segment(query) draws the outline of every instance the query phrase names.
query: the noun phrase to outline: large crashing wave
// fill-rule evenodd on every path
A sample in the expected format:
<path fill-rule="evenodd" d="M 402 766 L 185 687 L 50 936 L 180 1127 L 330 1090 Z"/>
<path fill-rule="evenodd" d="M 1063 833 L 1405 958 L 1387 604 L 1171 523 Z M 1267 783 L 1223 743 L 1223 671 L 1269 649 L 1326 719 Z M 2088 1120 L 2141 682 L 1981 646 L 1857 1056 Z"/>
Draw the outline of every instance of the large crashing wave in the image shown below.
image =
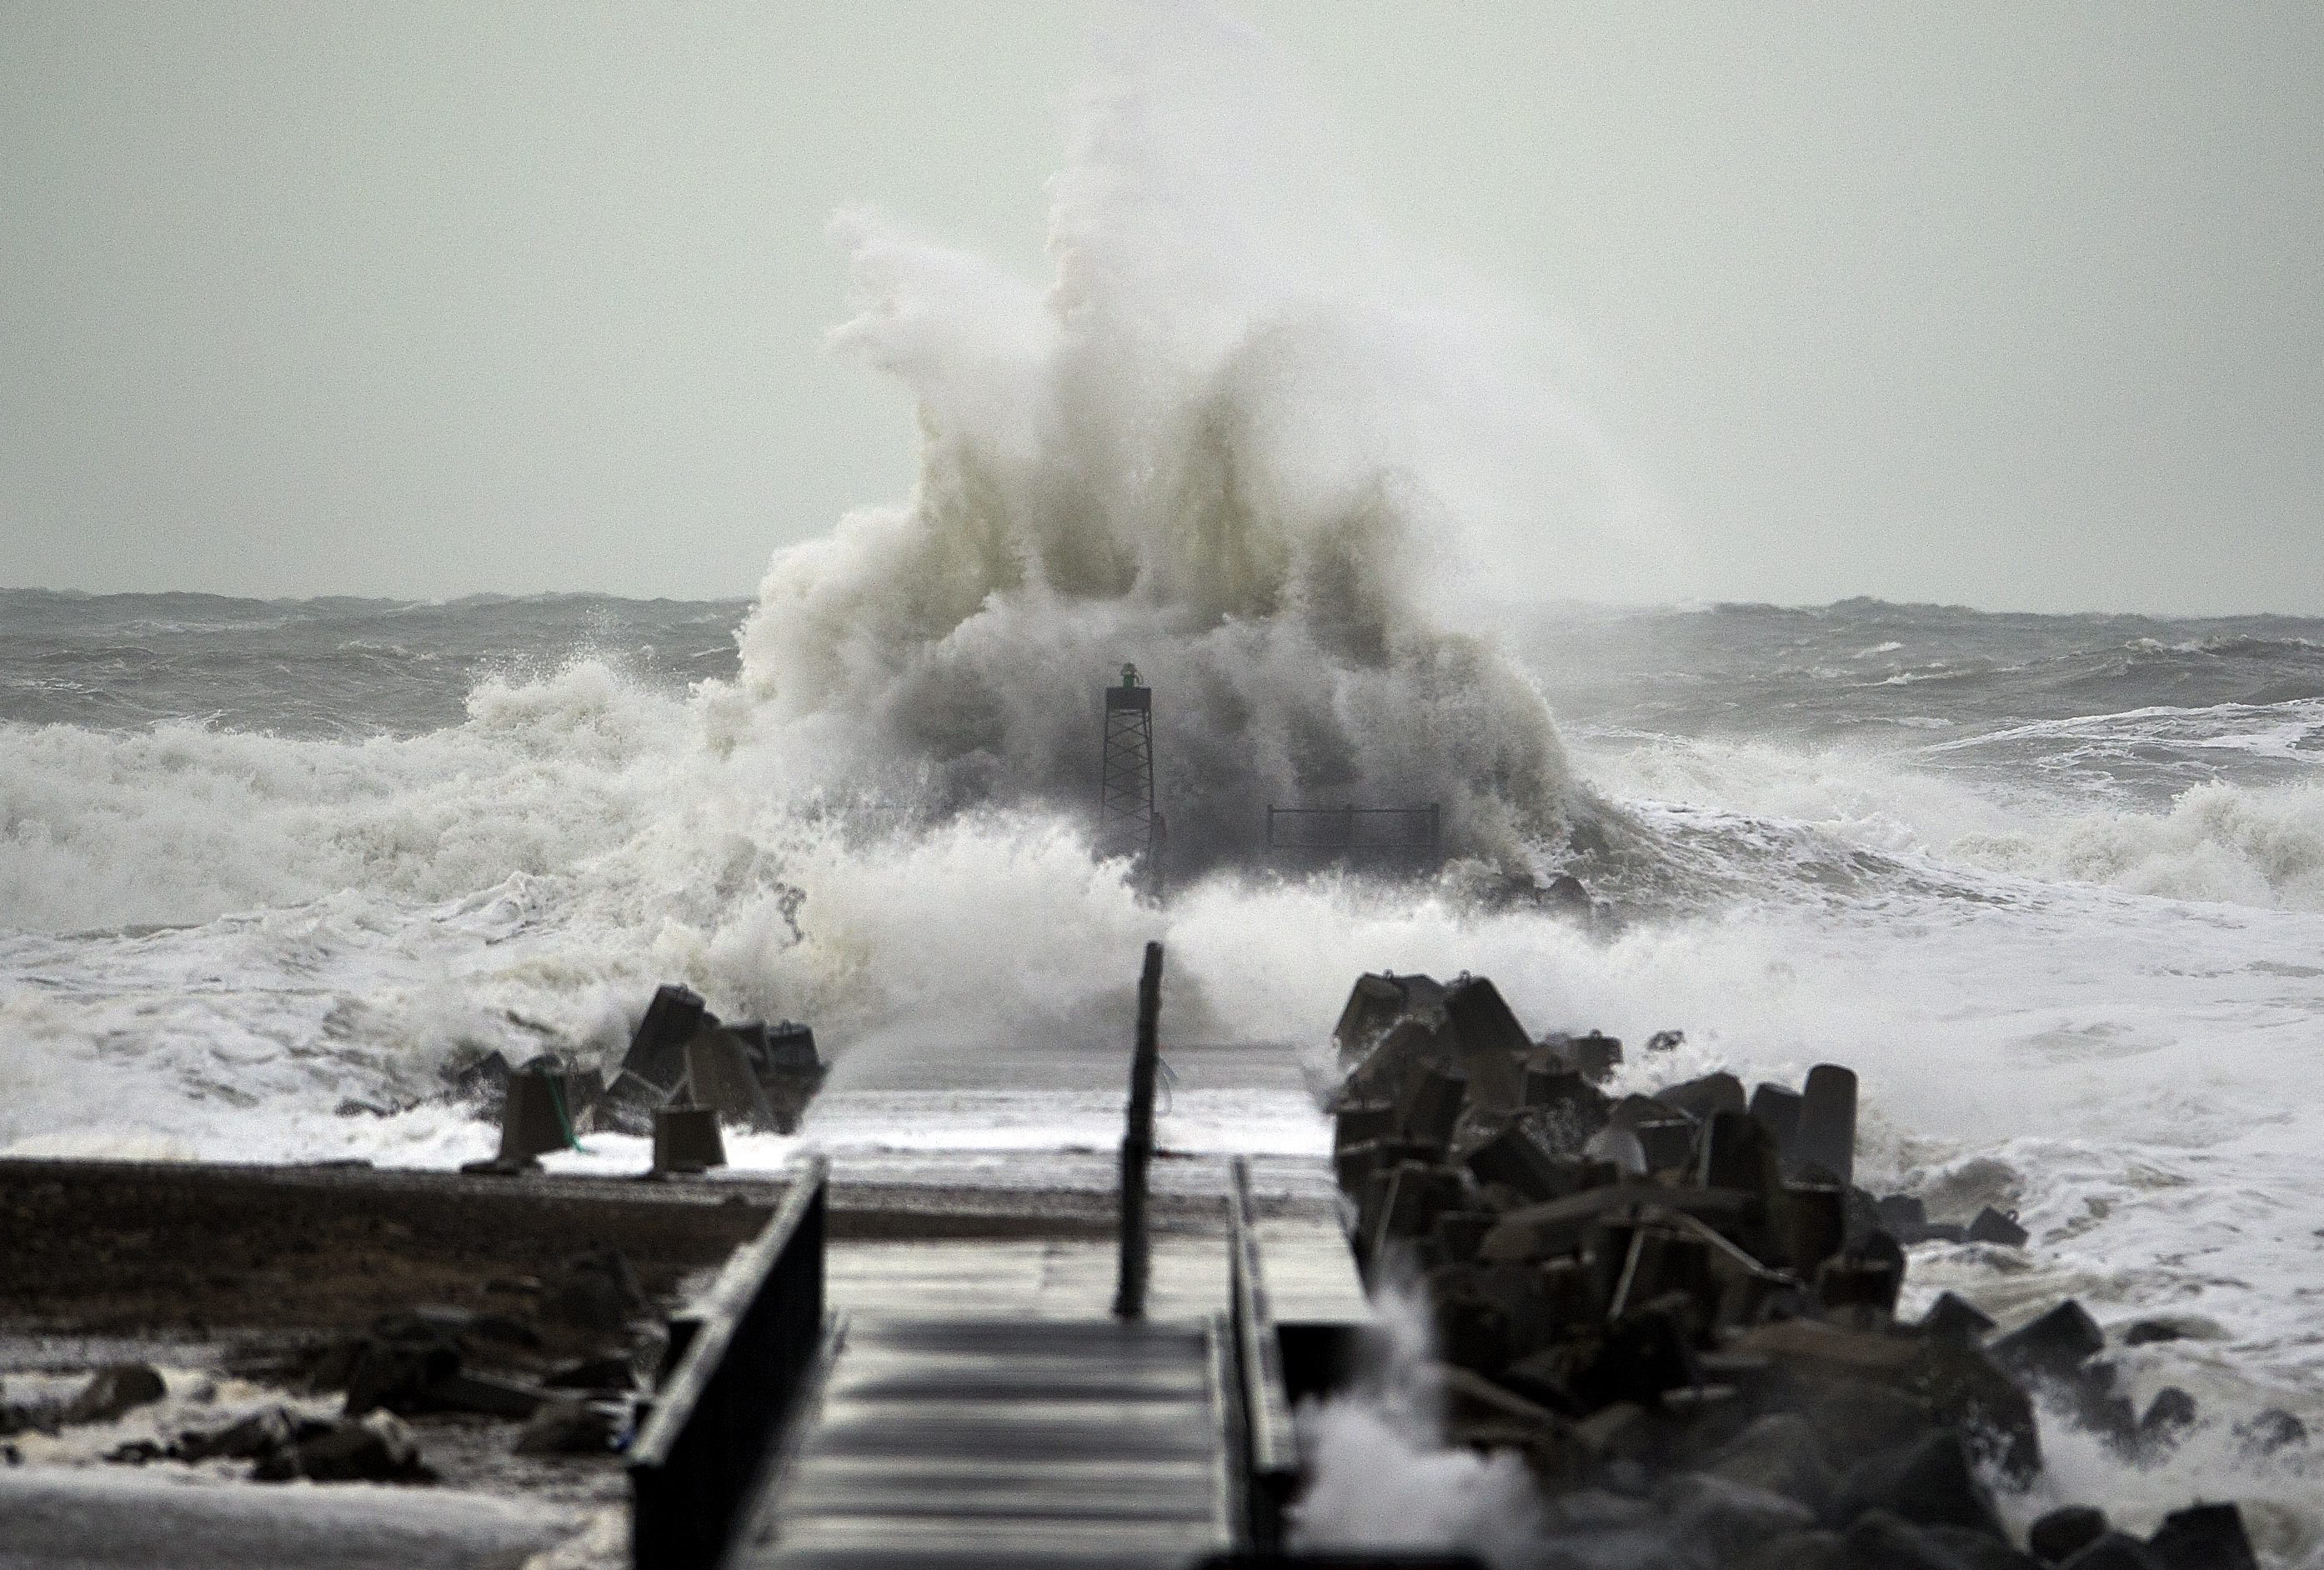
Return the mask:
<path fill-rule="evenodd" d="M 1442 803 L 1452 849 L 1524 863 L 1565 827 L 1568 771 L 1546 705 L 1527 676 L 1495 646 L 1445 628 L 1445 607 L 1513 533 L 1527 560 L 1591 464 L 1591 438 L 1514 335 L 1451 311 L 1397 258 L 1342 181 L 1279 64 L 1252 34 L 1176 11 L 1145 14 L 1113 41 L 1074 113 L 1066 167 L 1051 184 L 1052 283 L 1043 291 L 973 256 L 906 236 L 861 212 L 834 226 L 851 254 L 860 310 L 833 342 L 899 379 L 916 400 L 925 449 L 910 501 L 850 514 L 832 536 L 779 552 L 742 634 L 742 678 L 721 714 L 733 735 L 776 730 L 816 752 L 835 779 L 905 796 L 940 813 L 983 803 L 1093 804 L 1100 689 L 1129 661 L 1155 686 L 1158 788 L 1176 860 L 1213 865 L 1253 847 L 1267 803 Z"/>

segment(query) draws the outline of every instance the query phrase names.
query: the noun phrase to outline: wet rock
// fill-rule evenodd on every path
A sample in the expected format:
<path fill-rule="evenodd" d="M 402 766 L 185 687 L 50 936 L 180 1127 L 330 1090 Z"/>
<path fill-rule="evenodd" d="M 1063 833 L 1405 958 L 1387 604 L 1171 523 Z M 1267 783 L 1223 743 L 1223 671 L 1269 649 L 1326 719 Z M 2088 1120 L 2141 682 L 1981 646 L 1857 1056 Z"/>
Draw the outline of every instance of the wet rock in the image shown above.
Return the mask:
<path fill-rule="evenodd" d="M 1928 1224 L 1924 1202 L 1916 1195 L 1890 1195 L 1877 1198 L 1875 1208 L 1879 1226 L 1905 1244 L 1913 1243 Z"/>
<path fill-rule="evenodd" d="M 1438 1022 L 1406 1015 L 1397 1022 L 1351 1070 L 1342 1087 L 1342 1101 L 1384 1102 L 1391 1106 L 1398 1105 L 1419 1075 L 1433 1068 L 1457 1067 L 1456 1049 L 1449 1030 L 1440 1030 Z"/>
<path fill-rule="evenodd" d="M 2240 1447 L 2247 1454 L 2264 1456 L 2291 1446 L 2304 1446 L 2309 1438 L 2308 1428 L 2299 1417 L 2281 1408 L 2269 1408 L 2262 1410 L 2235 1428 L 2233 1431 Z"/>
<path fill-rule="evenodd" d="M 695 1036 L 719 1023 L 701 996 L 681 985 L 665 984 L 658 988 L 632 1038 L 622 1065 L 622 1072 L 654 1086 L 665 1094 L 674 1091 L 686 1075 L 684 1048 Z"/>
<path fill-rule="evenodd" d="M 480 1056 L 456 1068 L 447 1068 L 444 1077 L 454 1098 L 470 1104 L 481 1116 L 497 1119 L 505 1093 L 512 1065 L 499 1050 L 488 1050 Z"/>
<path fill-rule="evenodd" d="M 1969 1225 L 1965 1234 L 1968 1241 L 2020 1248 L 2028 1241 L 2030 1235 L 2017 1221 L 2014 1213 L 2002 1211 L 1987 1205 Z"/>
<path fill-rule="evenodd" d="M 2164 1320 L 2144 1318 L 2133 1322 L 2124 1329 L 2121 1338 L 2125 1345 L 2133 1346 L 2181 1339 L 2186 1334 L 2180 1327 Z"/>
<path fill-rule="evenodd" d="M 285 1409 L 275 1406 L 254 1412 L 221 1429 L 206 1434 L 193 1430 L 181 1434 L 171 1453 L 179 1459 L 190 1463 L 215 1459 L 247 1460 L 290 1446 L 296 1432 L 292 1419 Z"/>
<path fill-rule="evenodd" d="M 1346 1149 L 1396 1136 L 1397 1126 L 1397 1109 L 1392 1102 L 1346 1102 L 1342 1104 L 1335 1117 L 1334 1138 L 1334 1153 Z"/>
<path fill-rule="evenodd" d="M 1977 1343 L 1996 1327 L 1996 1321 L 1956 1294 L 1949 1290 L 1942 1293 L 1923 1316 L 1917 1327 L 1927 1336 Z"/>
<path fill-rule="evenodd" d="M 1573 1425 L 1576 1437 L 1592 1455 L 1602 1459 L 1638 1460 L 1652 1451 L 1663 1435 L 1663 1427 L 1653 1409 L 1640 1402 L 1621 1401 L 1599 1408 Z"/>
<path fill-rule="evenodd" d="M 124 1443 L 105 1453 L 103 1459 L 108 1463 L 119 1464 L 142 1465 L 164 1457 L 168 1453 L 162 1446 L 155 1441 L 141 1439 Z"/>
<path fill-rule="evenodd" d="M 1960 1558 L 1942 1541 L 1919 1525 L 1884 1509 L 1872 1509 L 1858 1516 L 1847 1529 L 1843 1537 L 1852 1565 L 1863 1570 L 1969 1570 Z"/>
<path fill-rule="evenodd" d="M 1923 1537 L 1953 1557 L 1966 1570 L 2038 1570 L 2037 1561 L 2015 1549 L 2005 1540 L 1970 1529 L 1940 1524 L 1920 1528 Z"/>
<path fill-rule="evenodd" d="M 1841 1183 L 1844 1198 L 1844 1239 L 1847 1248 L 1858 1248 L 1872 1235 L 1882 1231 L 1875 1198 L 1868 1191 Z M 1822 1170 L 1812 1164 L 1801 1174 L 1804 1179 Z"/>
<path fill-rule="evenodd" d="M 163 1400 L 167 1385 L 159 1373 L 147 1364 L 124 1363 L 109 1365 L 94 1373 L 88 1382 L 66 1403 L 60 1420 L 67 1426 L 115 1421 L 134 1409 Z"/>
<path fill-rule="evenodd" d="M 1586 1034 L 1560 1039 L 1560 1049 L 1564 1058 L 1582 1077 L 1593 1084 L 1601 1084 L 1624 1062 L 1623 1044 L 1620 1039 L 1593 1029 Z"/>
<path fill-rule="evenodd" d="M 1685 1545 L 1689 1552 L 1714 1565 L 1728 1565 L 1771 1538 L 1812 1529 L 1818 1524 L 1814 1512 L 1790 1498 L 1725 1477 L 1697 1473 L 1680 1475 L 1657 1492 L 1656 1501 L 1670 1524 L 1672 1540 Z"/>
<path fill-rule="evenodd" d="M 543 1391 L 530 1383 L 496 1375 L 469 1371 L 455 1373 L 426 1386 L 413 1402 L 410 1409 L 440 1412 L 461 1412 L 497 1418 L 521 1419 L 531 1416 L 544 1401 Z"/>
<path fill-rule="evenodd" d="M 1856 1563 L 1843 1537 L 1836 1532 L 1820 1529 L 1785 1533 L 1769 1539 L 1735 1562 L 1735 1570 L 1855 1570 Z"/>
<path fill-rule="evenodd" d="M 1815 1293 L 1827 1310 L 1846 1322 L 1877 1323 L 1891 1317 L 1904 1281 L 1901 1250 L 1886 1234 L 1875 1232 L 1861 1244 L 1821 1263 L 1815 1274 Z"/>
<path fill-rule="evenodd" d="M 1631 1128 L 1609 1125 L 1596 1133 L 1584 1145 L 1582 1154 L 1586 1162 L 1611 1166 L 1625 1178 L 1643 1178 L 1649 1170 L 1646 1149 L 1636 1133 Z"/>
<path fill-rule="evenodd" d="M 1443 995 L 1442 1008 L 1454 1038 L 1459 1065 L 1469 1079 L 1471 1093 L 1480 1106 L 1489 1110 L 1513 1110 L 1521 1104 L 1526 1058 L 1533 1043 L 1492 983 L 1484 978 L 1470 977 L 1455 982 Z"/>
<path fill-rule="evenodd" d="M 1867 1511 L 1884 1510 L 1914 1525 L 1961 1526 L 1998 1538 L 2006 1536 L 1991 1497 L 1976 1475 L 1960 1435 L 1946 1429 L 1932 1432 L 1904 1449 L 1869 1458 L 1848 1475 L 1841 1491 L 1836 1519 L 1851 1520 Z"/>
<path fill-rule="evenodd" d="M 374 1411 L 360 1419 L 343 1419 L 302 1434 L 289 1446 L 262 1456 L 251 1474 L 258 1482 L 284 1481 L 302 1477 L 319 1482 L 354 1481 L 417 1483 L 435 1481 L 435 1474 L 424 1464 L 409 1427 L 386 1411 Z"/>
<path fill-rule="evenodd" d="M 691 1105 L 713 1109 L 719 1118 L 760 1132 L 773 1132 L 779 1121 L 753 1060 L 751 1042 L 734 1030 L 719 1025 L 702 1030 L 687 1042 L 683 1049 L 684 1097 Z"/>
<path fill-rule="evenodd" d="M 1480 1248 L 1480 1256 L 1489 1260 L 1536 1260 L 1575 1252 L 1591 1225 L 1602 1217 L 1649 1206 L 1713 1220 L 1740 1217 L 1756 1204 L 1756 1196 L 1730 1190 L 1671 1188 L 1654 1183 L 1632 1180 L 1585 1189 L 1563 1198 L 1505 1213 Z"/>
<path fill-rule="evenodd" d="M 1911 1443 L 1941 1422 L 1974 1435 L 1980 1450 L 2013 1477 L 2028 1477 L 2039 1465 L 2038 1440 L 2031 1403 L 2012 1382 L 1973 1345 L 1794 1320 L 1760 1327 L 1730 1341 L 1728 1352 L 1766 1357 L 1774 1367 L 1765 1399 L 1810 1417 L 1835 1466 L 1852 1466 L 1867 1455 Z"/>
<path fill-rule="evenodd" d="M 1844 1186 L 1851 1180 L 1857 1122 L 1858 1080 L 1853 1071 L 1835 1064 L 1820 1064 L 1812 1069 L 1806 1078 L 1791 1155 L 1795 1173 L 1803 1174 L 1812 1168 L 1821 1168 Z"/>
<path fill-rule="evenodd" d="M 540 1382 L 548 1389 L 619 1391 L 631 1391 L 637 1383 L 634 1366 L 626 1354 L 603 1354 L 566 1363 L 546 1374 Z"/>
<path fill-rule="evenodd" d="M 1741 1082 L 1732 1074 L 1722 1070 L 1655 1092 L 1654 1099 L 1683 1112 L 1699 1121 L 1708 1121 L 1714 1114 L 1722 1112 L 1747 1113 L 1747 1101 Z"/>
<path fill-rule="evenodd" d="M 1397 1105 L 1399 1131 L 1405 1139 L 1441 1153 L 1449 1147 L 1469 1094 L 1470 1083 L 1466 1075 L 1433 1067 L 1417 1077 Z"/>
<path fill-rule="evenodd" d="M 576 1455 L 609 1453 L 613 1447 L 628 1416 L 622 1403 L 558 1397 L 541 1403 L 521 1429 L 512 1446 L 519 1455 Z"/>
<path fill-rule="evenodd" d="M 1780 1154 L 1763 1125 L 1743 1112 L 1721 1111 L 1711 1116 L 1699 1143 L 1693 1181 L 1703 1187 L 1752 1192 L 1768 1199 L 1780 1190 Z"/>
<path fill-rule="evenodd" d="M 1394 1244 L 1428 1236 L 1436 1217 L 1446 1210 L 1460 1207 L 1465 1197 L 1458 1174 L 1449 1169 L 1410 1161 L 1399 1164 L 1388 1177 L 1382 1198 L 1369 1222 L 1366 1256 L 1377 1267 Z"/>
<path fill-rule="evenodd" d="M 1409 1014 L 1426 1013 L 1441 1002 L 1443 987 L 1425 975 L 1403 976 L 1386 972 L 1359 977 L 1333 1034 L 1343 1064 L 1351 1062 L 1368 1053 L 1397 1021 Z"/>
<path fill-rule="evenodd" d="M 463 1358 L 455 1339 L 447 1336 L 375 1334 L 357 1343 L 345 1378 L 345 1415 L 355 1419 L 377 1409 L 408 1412 L 421 1409 L 429 1389 L 458 1374 Z"/>
<path fill-rule="evenodd" d="M 2021 1484 L 2030 1480 L 2041 1465 L 2037 1423 L 2032 1402 L 2023 1390 L 1974 1344 L 1963 1340 L 1923 1339 L 1909 1382 L 1940 1417 L 1963 1433 L 1975 1459 L 1997 1467 L 2005 1476 Z"/>
<path fill-rule="evenodd" d="M 2061 1564 L 2062 1570 L 2163 1570 L 2160 1561 L 2152 1555 L 2144 1543 L 2120 1532 L 2107 1529 Z"/>
<path fill-rule="evenodd" d="M 1758 1419 L 1700 1467 L 1702 1474 L 1786 1497 L 1821 1516 L 1835 1503 L 1840 1480 L 1824 1460 L 1816 1430 L 1804 1417 L 1784 1411 Z"/>
<path fill-rule="evenodd" d="M 1747 1108 L 1748 1114 L 1766 1126 L 1780 1150 L 1787 1154 L 1795 1139 L 1802 1097 L 1797 1092 L 1772 1083 L 1763 1082 L 1754 1088 Z"/>
<path fill-rule="evenodd" d="M 1582 1186 L 1582 1163 L 1557 1159 L 1523 1125 L 1513 1123 L 1468 1153 L 1463 1164 L 1480 1183 L 1499 1183 L 1537 1203 L 1573 1194 Z"/>
<path fill-rule="evenodd" d="M 2105 1348 L 2105 1335 L 2084 1308 L 2070 1298 L 2026 1324 L 1990 1343 L 1987 1348 L 1997 1363 L 2024 1378 L 2072 1381 L 2086 1363 Z"/>
<path fill-rule="evenodd" d="M 617 1335 L 649 1310 L 650 1306 L 632 1268 L 619 1252 L 601 1246 L 569 1257 L 544 1281 L 540 1308 L 544 1318 L 585 1329 Z"/>
<path fill-rule="evenodd" d="M 1641 1122 L 1631 1129 L 1638 1143 L 1646 1171 L 1650 1173 L 1677 1172 L 1689 1166 L 1694 1158 L 1699 1125 L 1687 1117 Z"/>
<path fill-rule="evenodd" d="M 1497 1369 L 1508 1364 L 1511 1352 L 1507 1318 L 1499 1307 L 1480 1293 L 1465 1272 L 1438 1270 L 1429 1276 L 1429 1296 L 1436 1342 L 1441 1356 L 1447 1362 L 1476 1371 Z"/>
<path fill-rule="evenodd" d="M 2198 1407 L 2193 1396 L 2179 1386 L 2166 1386 L 2158 1391 L 2138 1422 L 2135 1448 L 2143 1456 L 2154 1456 L 2176 1446 L 2198 1420 Z"/>
<path fill-rule="evenodd" d="M 2161 1570 L 2256 1570 L 2256 1563 L 2238 1507 L 2231 1503 L 2197 1504 L 2168 1514 L 2148 1541 L 2148 1551 Z"/>
<path fill-rule="evenodd" d="M 1600 1407 L 1622 1402 L 1650 1403 L 1664 1392 L 1696 1382 L 1684 1304 L 1665 1299 L 1650 1302 L 1627 1312 L 1606 1327 L 1594 1355 L 1575 1371 L 1572 1382 L 1575 1392 L 1585 1404 Z"/>
<path fill-rule="evenodd" d="M 2050 1511 L 2035 1520 L 2028 1530 L 2028 1548 L 2035 1559 L 2047 1565 L 2062 1564 L 2106 1533 L 2108 1522 L 2103 1511 L 2089 1506 L 2067 1506 Z"/>
<path fill-rule="evenodd" d="M 1377 1175 L 1383 1175 L 1406 1161 L 1429 1162 L 1437 1153 L 1425 1146 L 1397 1138 L 1372 1140 L 1346 1146 L 1335 1153 L 1333 1164 L 1337 1180 L 1343 1192 L 1360 1198 L 1366 1184 Z"/>
<path fill-rule="evenodd" d="M 1523 1083 L 1522 1106 L 1533 1112 L 1554 1110 L 1570 1114 L 1577 1125 L 1584 1128 L 1585 1134 L 1602 1125 L 1611 1103 L 1602 1091 L 1578 1070 L 1561 1061 L 1528 1064 Z"/>
<path fill-rule="evenodd" d="M 1812 1281 L 1821 1262 L 1841 1252 L 1847 1241 L 1845 1191 L 1835 1186 L 1787 1182 L 1781 1190 L 1770 1225 L 1778 1259 L 1788 1264 L 1794 1274 Z"/>

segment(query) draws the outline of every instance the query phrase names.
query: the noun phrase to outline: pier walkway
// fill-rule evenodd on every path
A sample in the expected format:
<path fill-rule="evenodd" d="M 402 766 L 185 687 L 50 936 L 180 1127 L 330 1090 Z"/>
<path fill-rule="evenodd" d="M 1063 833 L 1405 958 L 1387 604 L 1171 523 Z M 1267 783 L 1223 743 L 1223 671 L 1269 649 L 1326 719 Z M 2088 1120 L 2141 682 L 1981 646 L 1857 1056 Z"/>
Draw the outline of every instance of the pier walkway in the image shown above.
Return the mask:
<path fill-rule="evenodd" d="M 758 1570 L 948 1570 L 1023 1565 L 1182 1567 L 1236 1540 L 1232 1354 L 1214 1324 L 985 1318 L 867 1318 L 852 1321 L 815 1410 L 743 1564 Z"/>
<path fill-rule="evenodd" d="M 1091 1053 L 983 1062 L 975 1084 L 938 1090 L 947 1063 L 892 1063 L 898 1088 L 863 1081 L 832 1095 L 819 1115 L 836 1149 L 792 1172 L 779 1212 L 673 1327 L 677 1360 L 631 1453 L 634 1570 L 976 1570 L 1004 1565 L 1185 1568 L 1215 1556 L 1272 1547 L 1300 1471 L 1290 1404 L 1340 1380 L 1370 1321 L 1321 1143 L 1305 1145 L 1313 1106 L 1289 1050 L 1252 1044 L 1174 1051 L 1178 1129 L 1197 1134 L 1252 1123 L 1283 1143 L 1250 1159 L 1173 1143 L 1135 1189 L 1103 1152 L 1103 1118 L 1120 1119 L 1119 1062 Z M 1054 1139 L 1060 1110 L 1087 1101 L 1065 1149 L 1008 1150 L 977 1145 L 978 1117 L 1006 1117 L 1021 1098 Z M 893 1128 L 910 1111 L 911 1148 L 844 1137 L 851 1127 Z M 1142 1237 L 1139 1302 L 1117 1316 L 1133 1236 Z"/>

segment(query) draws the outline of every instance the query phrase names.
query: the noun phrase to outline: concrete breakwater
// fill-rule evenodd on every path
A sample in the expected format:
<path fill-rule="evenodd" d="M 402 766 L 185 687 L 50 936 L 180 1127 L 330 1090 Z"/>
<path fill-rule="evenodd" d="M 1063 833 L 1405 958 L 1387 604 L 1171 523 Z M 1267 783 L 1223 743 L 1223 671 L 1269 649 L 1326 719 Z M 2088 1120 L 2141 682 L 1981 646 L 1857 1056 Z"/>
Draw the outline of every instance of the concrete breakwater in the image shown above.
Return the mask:
<path fill-rule="evenodd" d="M 1606 1035 L 1532 1037 L 1486 978 L 1371 975 L 1360 979 L 1334 1032 L 1345 1075 L 1335 1099 L 1335 1166 L 1369 1289 L 1416 1294 L 1431 1325 L 1448 1443 L 1520 1453 L 1543 1493 L 1547 1550 L 1571 1549 L 1572 1561 L 1786 1566 L 2073 1566 L 2077 1570 L 2208 1570 L 2255 1564 L 2240 1510 L 2232 1501 L 2173 1501 L 2157 1530 L 2134 1538 L 2089 1508 L 2057 1508 L 2012 1531 L 2005 1507 L 2042 1472 L 2041 1417 L 2091 1428 L 2130 1462 L 2167 1452 L 2198 1419 L 2192 1397 L 2166 1388 L 2139 1409 L 2119 1387 L 2105 1333 L 2079 1304 L 2066 1299 L 2009 1331 L 1950 1292 L 1911 1322 L 1896 1317 L 1911 1244 L 1941 1239 L 2020 1249 L 2032 1241 L 2013 1217 L 1990 1209 L 1963 1222 L 1932 1221 L 1914 1195 L 1876 1196 L 1853 1183 L 1857 1079 L 1841 1065 L 1819 1065 L 1798 1088 L 1715 1073 L 1646 1094 L 1609 1095 L 1624 1046 Z M 2271 1409 L 2234 1417 L 2237 1440 L 2255 1455 L 2307 1442 L 2297 1418 Z"/>

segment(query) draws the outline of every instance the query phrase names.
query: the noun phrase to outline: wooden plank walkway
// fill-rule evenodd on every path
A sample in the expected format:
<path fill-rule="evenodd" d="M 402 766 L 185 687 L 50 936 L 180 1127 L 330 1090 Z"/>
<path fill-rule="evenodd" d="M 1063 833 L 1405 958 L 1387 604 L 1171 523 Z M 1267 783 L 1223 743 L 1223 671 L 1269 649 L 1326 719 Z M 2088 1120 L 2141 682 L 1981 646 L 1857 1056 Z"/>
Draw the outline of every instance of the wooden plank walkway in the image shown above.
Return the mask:
<path fill-rule="evenodd" d="M 902 1318 L 866 1316 L 853 1318 L 814 1413 L 741 1562 L 755 1570 L 991 1570 L 1003 1566 L 1181 1567 L 1232 1544 L 1235 1523 L 1230 1351 L 1220 1323 L 1001 1318 Z"/>

